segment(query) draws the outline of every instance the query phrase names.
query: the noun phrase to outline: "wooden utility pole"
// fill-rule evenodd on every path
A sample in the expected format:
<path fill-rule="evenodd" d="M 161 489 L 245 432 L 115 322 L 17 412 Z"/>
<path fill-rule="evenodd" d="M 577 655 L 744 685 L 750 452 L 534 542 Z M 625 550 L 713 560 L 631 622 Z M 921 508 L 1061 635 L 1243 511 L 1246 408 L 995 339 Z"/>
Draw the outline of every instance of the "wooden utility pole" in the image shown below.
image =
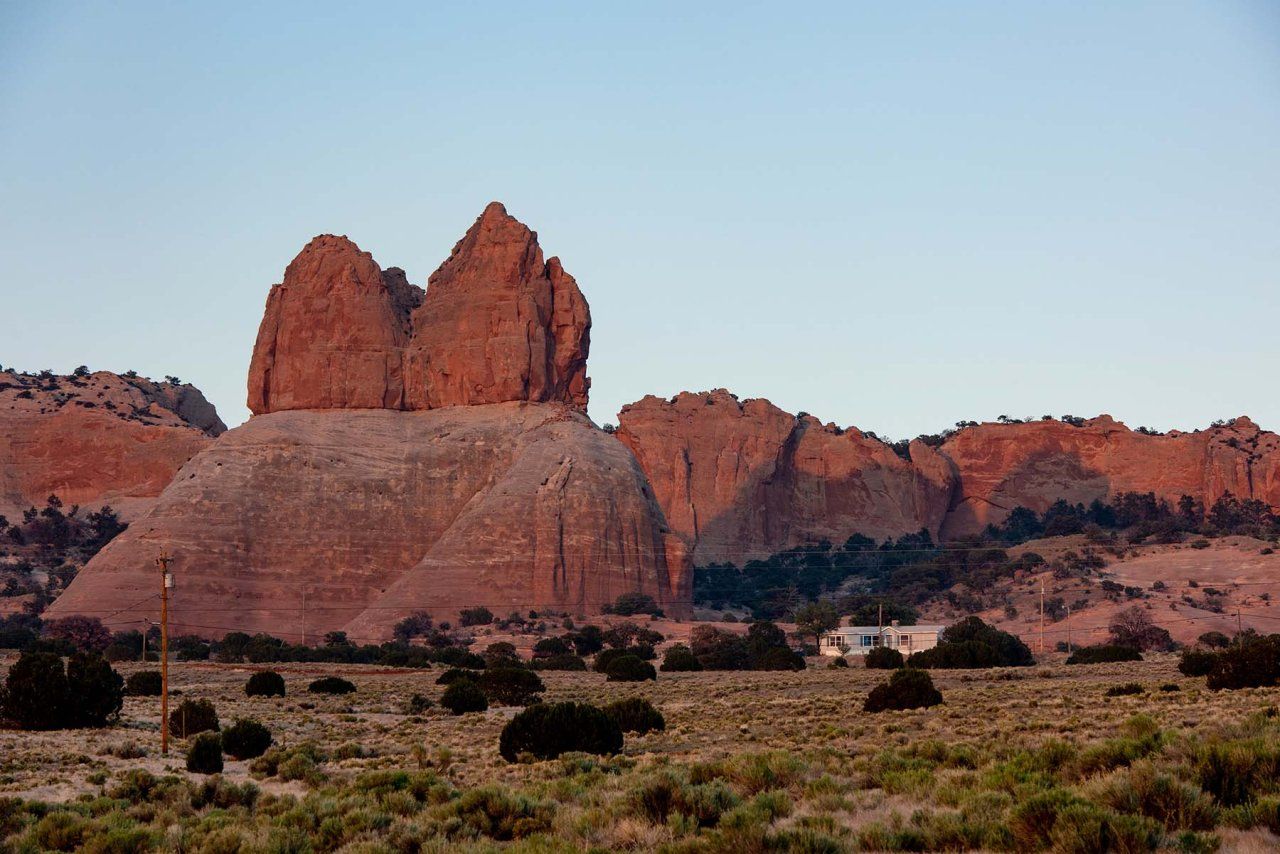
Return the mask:
<path fill-rule="evenodd" d="M 1068 655 L 1072 654 L 1073 650 L 1071 616 L 1071 611 L 1069 603 L 1066 607 L 1066 614 L 1068 637 Z"/>
<path fill-rule="evenodd" d="M 1239 603 L 1237 605 L 1237 637 L 1242 636 L 1242 630 L 1241 611 Z"/>
<path fill-rule="evenodd" d="M 161 670 L 162 682 L 161 705 L 161 755 L 167 755 L 169 738 L 168 705 L 168 605 L 169 591 L 173 585 L 173 578 L 168 569 L 171 559 L 165 552 L 155 560 L 160 571 L 161 581 L 161 616 L 160 620 L 161 636 Z"/>
<path fill-rule="evenodd" d="M 1041 582 L 1040 601 L 1040 624 L 1039 651 L 1042 656 L 1044 652 L 1044 641 L 1045 625 L 1044 621 L 1045 601 L 1045 586 L 1043 578 Z"/>

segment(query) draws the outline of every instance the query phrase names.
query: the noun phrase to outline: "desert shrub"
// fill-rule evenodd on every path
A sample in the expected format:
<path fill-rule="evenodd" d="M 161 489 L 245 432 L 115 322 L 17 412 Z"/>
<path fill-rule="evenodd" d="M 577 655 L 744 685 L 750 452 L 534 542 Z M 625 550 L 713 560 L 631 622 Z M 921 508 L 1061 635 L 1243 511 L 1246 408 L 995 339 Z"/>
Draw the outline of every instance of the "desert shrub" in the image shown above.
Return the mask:
<path fill-rule="evenodd" d="M 604 707 L 603 712 L 614 720 L 624 733 L 631 732 L 642 734 L 652 731 L 660 731 L 665 729 L 665 720 L 661 713 L 646 699 L 638 697 L 631 697 L 616 701 Z"/>
<path fill-rule="evenodd" d="M 1145 690 L 1141 684 L 1137 683 L 1123 683 L 1125 684 L 1115 685 L 1108 688 L 1104 696 L 1111 697 L 1135 695 L 1143 693 Z"/>
<path fill-rule="evenodd" d="M 619 596 L 611 606 L 606 606 L 602 609 L 604 613 L 609 613 L 621 616 L 631 616 L 637 614 L 649 614 L 662 617 L 663 613 L 652 596 L 638 593 L 624 593 Z"/>
<path fill-rule="evenodd" d="M 222 742 L 221 734 L 214 732 L 201 732 L 191 743 L 186 758 L 186 767 L 188 771 L 204 774 L 214 774 L 221 773 L 223 769 Z"/>
<path fill-rule="evenodd" d="M 485 712 L 488 708 L 488 700 L 483 690 L 470 679 L 461 679 L 450 683 L 441 697 L 441 705 L 448 709 L 453 715 L 459 715 L 471 712 Z"/>
<path fill-rule="evenodd" d="M 1141 815 L 1157 820 L 1169 830 L 1210 830 L 1218 823 L 1218 809 L 1210 797 L 1198 787 L 1182 781 L 1171 775 L 1157 772 L 1149 762 L 1141 762 L 1129 768 L 1118 771 L 1095 786 L 1091 799 L 1117 812 Z"/>
<path fill-rule="evenodd" d="M 468 790 L 442 808 L 445 827 L 450 828 L 452 835 L 464 838 L 483 837 L 502 842 L 522 839 L 537 834 L 543 834 L 550 830 L 555 811 L 555 802 L 546 800 L 537 800 L 521 793 L 513 793 L 504 788 L 490 785 Z M 412 851 L 420 846 L 414 845 Z"/>
<path fill-rule="evenodd" d="M 1213 669 L 1217 662 L 1219 653 L 1192 649 L 1183 649 L 1178 666 L 1179 671 L 1185 675 L 1194 677 L 1201 676 L 1207 676 Z"/>
<path fill-rule="evenodd" d="M 346 679 L 331 676 L 318 679 L 309 684 L 308 691 L 314 693 L 337 695 L 353 693 L 356 691 L 356 686 Z"/>
<path fill-rule="evenodd" d="M 240 718 L 222 732 L 222 747 L 226 754 L 237 760 L 256 758 L 265 753 L 272 743 L 271 730 L 254 719 Z"/>
<path fill-rule="evenodd" d="M 549 637 L 541 639 L 534 644 L 532 652 L 535 659 L 567 654 L 572 652 L 572 644 L 565 639 L 557 637 Z"/>
<path fill-rule="evenodd" d="M 702 670 L 702 665 L 689 647 L 682 644 L 676 644 L 666 650 L 660 669 L 664 672 L 689 672 Z"/>
<path fill-rule="evenodd" d="M 889 710 L 899 710 L 921 708 L 937 705 L 943 702 L 942 694 L 935 688 L 929 673 L 912 667 L 907 667 L 893 672 L 888 681 L 873 688 L 864 703 L 864 711 L 873 713 Z"/>
<path fill-rule="evenodd" d="M 648 680 L 656 680 L 656 672 L 653 665 L 630 654 L 626 654 L 613 659 L 606 669 L 607 681 L 626 682 L 636 682 Z"/>
<path fill-rule="evenodd" d="M 440 675 L 436 680 L 436 685 L 449 685 L 460 680 L 477 681 L 480 675 L 479 671 L 459 668 L 450 668 Z"/>
<path fill-rule="evenodd" d="M 1212 669 L 1207 675 L 1206 685 L 1212 690 L 1275 686 L 1280 680 L 1280 635 L 1270 635 L 1265 637 L 1242 639 L 1229 648 L 1216 654 Z"/>
<path fill-rule="evenodd" d="M 146 670 L 133 673 L 126 679 L 125 686 L 126 693 L 130 696 L 159 696 L 162 691 L 162 676 L 160 672 L 155 670 Z"/>
<path fill-rule="evenodd" d="M 1197 639 L 1197 643 L 1212 649 L 1220 649 L 1225 648 L 1230 645 L 1230 640 L 1225 633 L 1217 631 L 1209 631 L 1201 634 Z"/>
<path fill-rule="evenodd" d="M 194 700 L 183 700 L 169 715 L 169 729 L 177 738 L 187 738 L 200 732 L 220 730 L 220 725 L 214 704 L 208 699 Z"/>
<path fill-rule="evenodd" d="M 835 657 L 828 665 L 828 669 L 848 668 L 850 666 L 847 660 L 843 656 L 839 657 Z"/>
<path fill-rule="evenodd" d="M 715 778 L 704 782 L 692 782 L 677 774 L 674 769 L 663 769 L 645 779 L 631 793 L 629 798 L 632 811 L 655 823 L 665 823 L 674 816 L 687 816 L 697 827 L 710 827 L 716 825 L 726 813 L 740 805 L 741 799 L 722 779 Z"/>
<path fill-rule="evenodd" d="M 752 669 L 760 671 L 779 670 L 800 671 L 806 668 L 805 660 L 802 656 L 786 646 L 772 646 L 753 656 Z"/>
<path fill-rule="evenodd" d="M 406 702 L 404 707 L 406 714 L 413 715 L 419 715 L 423 714 L 433 707 L 433 701 L 419 693 L 414 693 Z"/>
<path fill-rule="evenodd" d="M 1018 637 L 988 625 L 978 618 L 970 616 L 947 628 L 943 633 L 937 646 L 912 654 L 906 665 L 915 668 L 963 669 L 1009 666 L 1029 666 L 1034 664 L 1034 658 L 1029 648 Z"/>
<path fill-rule="evenodd" d="M 272 671 L 260 671 L 251 675 L 245 686 L 245 692 L 247 696 L 286 696 L 286 687 L 283 678 L 279 673 Z"/>
<path fill-rule="evenodd" d="M 461 626 L 466 627 L 492 624 L 494 617 L 493 613 L 487 608 L 481 606 L 462 610 L 459 616 L 459 622 Z"/>
<path fill-rule="evenodd" d="M 866 669 L 883 669 L 892 670 L 904 667 L 905 663 L 904 657 L 899 650 L 881 646 L 872 648 L 864 657 Z"/>
<path fill-rule="evenodd" d="M 501 705 L 528 705 L 540 701 L 539 693 L 545 689 L 545 685 L 536 673 L 525 668 L 500 667 L 487 669 L 480 674 L 478 684 L 489 700 Z"/>
<path fill-rule="evenodd" d="M 705 670 L 745 670 L 751 667 L 751 651 L 746 639 L 738 634 L 704 624 L 693 627 L 690 637 L 690 649 Z"/>
<path fill-rule="evenodd" d="M 504 727 L 500 736 L 500 755 L 509 762 L 514 762 L 520 754 L 527 753 L 539 759 L 549 759 L 571 751 L 604 755 L 619 752 L 623 742 L 622 730 L 617 723 L 600 709 L 585 703 L 564 702 L 552 704 L 538 704 L 521 711 Z"/>
<path fill-rule="evenodd" d="M 10 669 L 0 694 L 0 713 L 22 729 L 47 730 L 65 728 L 106 726 L 119 712 L 123 704 L 124 680 L 105 660 L 96 655 L 77 653 L 70 656 L 65 665 L 57 654 L 46 652 L 23 653 Z"/>
<path fill-rule="evenodd" d="M 1076 650 L 1067 660 L 1066 664 L 1091 664 L 1136 661 L 1143 661 L 1141 653 L 1136 648 L 1107 644 L 1083 647 Z"/>
<path fill-rule="evenodd" d="M 46 620 L 43 625 L 42 636 L 52 640 L 64 640 L 71 644 L 76 650 L 100 653 L 108 647 L 112 640 L 111 632 L 105 627 L 100 618 L 80 615 L 72 615 L 64 618 Z"/>
<path fill-rule="evenodd" d="M 585 661 L 581 656 L 571 653 L 553 655 L 543 658 L 535 658 L 530 665 L 536 670 L 563 671 L 587 671 L 587 666 Z"/>
<path fill-rule="evenodd" d="M 1168 631 L 1154 623 L 1149 612 L 1141 606 L 1134 605 L 1116 614 L 1110 626 L 1110 644 L 1131 647 L 1144 651 L 1153 650 L 1169 650 L 1175 646 Z"/>

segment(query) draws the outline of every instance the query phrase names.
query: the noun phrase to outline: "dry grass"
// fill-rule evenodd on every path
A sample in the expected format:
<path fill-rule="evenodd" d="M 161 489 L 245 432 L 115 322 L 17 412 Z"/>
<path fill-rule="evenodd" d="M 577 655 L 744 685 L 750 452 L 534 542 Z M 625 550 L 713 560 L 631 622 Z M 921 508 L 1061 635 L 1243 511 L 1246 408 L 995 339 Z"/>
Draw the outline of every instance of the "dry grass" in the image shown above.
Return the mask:
<path fill-rule="evenodd" d="M 226 761 L 225 781 L 255 784 L 262 792 L 257 811 L 237 819 L 245 845 L 201 840 L 211 850 L 283 850 L 267 843 L 297 800 L 335 811 L 337 826 L 298 829 L 318 850 L 413 850 L 518 839 L 537 850 L 602 848 L 639 850 L 696 845 L 754 850 L 822 850 L 1027 847 L 1009 831 L 1017 808 L 1038 792 L 1066 791 L 1112 810 L 1134 786 L 1157 785 L 1144 777 L 1115 777 L 1117 770 L 1152 762 L 1151 773 L 1184 782 L 1194 779 L 1194 747 L 1207 739 L 1247 737 L 1280 740 L 1280 724 L 1261 723 L 1259 712 L 1280 701 L 1277 688 L 1216 693 L 1177 673 L 1173 656 L 1137 663 L 1076 667 L 1054 664 L 1016 670 L 934 672 L 946 705 L 927 710 L 867 716 L 861 701 L 885 673 L 815 666 L 804 672 L 661 674 L 656 684 L 612 684 L 596 673 L 543 672 L 547 699 L 605 703 L 635 694 L 649 698 L 666 715 L 667 731 L 627 737 L 622 756 L 509 765 L 497 755 L 498 735 L 514 708 L 454 717 L 436 707 L 421 717 L 405 715 L 405 703 L 415 692 L 439 701 L 438 669 L 409 671 L 364 666 L 278 665 L 290 692 L 285 698 L 248 698 L 242 691 L 250 666 L 184 663 L 173 667 L 173 685 L 182 696 L 214 700 L 224 724 L 244 715 L 267 723 L 284 751 L 276 776 L 254 778 L 249 762 Z M 0 731 L 0 796 L 72 804 L 81 811 L 135 769 L 184 778 L 181 741 L 167 759 L 158 754 L 158 698 L 128 698 L 120 724 L 108 730 L 35 733 Z M 1183 810 L 1209 809 L 1211 821 L 1163 828 L 1163 846 L 1194 830 L 1202 849 L 1216 840 L 1236 850 L 1263 850 L 1273 843 L 1262 808 L 1246 816 L 1196 802 Z M 418 793 L 385 793 L 348 810 L 341 805 L 371 772 L 422 771 Z M 337 697 L 307 694 L 307 682 L 332 673 L 355 682 L 357 694 Z M 1135 682 L 1145 687 L 1139 695 L 1107 697 L 1108 687 Z M 145 846 L 184 847 L 143 821 L 153 834 Z M 1072 833 L 1090 833 L 1088 811 L 1072 815 Z M 643 807 L 647 792 L 672 808 Z M 494 815 L 513 816 L 510 826 L 491 825 Z M 1113 831 L 1147 833 L 1150 825 Z"/>

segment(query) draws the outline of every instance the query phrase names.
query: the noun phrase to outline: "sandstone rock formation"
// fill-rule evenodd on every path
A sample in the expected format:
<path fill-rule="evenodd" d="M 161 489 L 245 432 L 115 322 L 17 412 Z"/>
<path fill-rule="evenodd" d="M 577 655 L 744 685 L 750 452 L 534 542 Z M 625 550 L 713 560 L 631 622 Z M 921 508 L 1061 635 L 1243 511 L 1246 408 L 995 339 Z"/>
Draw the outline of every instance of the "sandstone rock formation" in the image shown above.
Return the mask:
<path fill-rule="evenodd" d="M 792 416 L 763 399 L 741 401 L 723 389 L 703 394 L 683 393 L 669 401 L 650 396 L 621 410 L 617 435 L 639 459 L 671 527 L 693 543 L 695 563 L 730 560 L 736 562 L 824 539 L 840 543 L 856 532 L 881 540 L 925 529 L 937 536 L 950 499 L 954 477 L 946 461 L 922 441 L 910 444 L 910 461 L 900 458 L 889 446 L 854 429 L 842 430 L 806 415 Z"/>
<path fill-rule="evenodd" d="M 1246 417 L 1196 432 L 1150 435 L 1134 431 L 1104 414 L 1077 426 L 1056 420 L 1009 424 L 985 424 L 960 430 L 938 449 L 956 468 L 959 483 L 941 533 L 948 539 L 980 531 L 988 524 L 1002 522 L 1013 508 L 1022 505 L 1041 513 L 1059 498 L 1084 504 L 1123 492 L 1152 492 L 1172 503 L 1187 494 L 1209 506 L 1227 491 L 1239 498 L 1257 498 L 1280 510 L 1280 435 L 1262 430 Z"/>
<path fill-rule="evenodd" d="M 670 524 L 692 543 L 696 562 L 741 561 L 824 539 L 839 543 L 855 532 L 880 540 L 925 528 L 941 539 L 956 539 L 999 523 L 1018 505 L 1042 512 L 1058 499 L 1086 503 L 1122 492 L 1152 492 L 1174 504 L 1185 493 L 1209 506 L 1225 493 L 1261 500 L 1280 511 L 1280 437 L 1243 418 L 1193 433 L 1146 434 L 1134 431 L 1104 415 L 1077 426 L 1057 420 L 984 424 L 960 430 L 935 449 L 919 440 L 909 443 L 909 461 L 898 456 L 887 445 L 852 428 L 843 431 L 807 416 L 793 417 L 763 400 L 742 401 L 721 390 L 702 394 L 681 394 L 669 401 L 650 396 L 621 410 L 617 434 L 641 462 Z"/>
<path fill-rule="evenodd" d="M 690 614 L 692 577 L 683 542 L 670 532 L 635 457 L 585 416 L 590 313 L 575 283 L 554 258 L 545 262 L 535 236 L 497 204 L 490 205 L 421 292 L 396 267 L 384 270 L 346 238 L 319 236 L 304 249 L 269 296 L 249 375 L 249 404 L 256 415 L 185 465 L 151 511 L 95 557 L 51 608 L 52 615 L 119 611 L 112 620 L 121 625 L 155 612 L 153 558 L 167 550 L 180 582 L 170 609 L 177 629 L 216 637 L 234 629 L 316 641 L 325 631 L 343 629 L 360 642 L 385 639 L 397 621 L 417 609 L 445 618 L 465 607 L 483 605 L 499 615 L 534 608 L 593 614 L 627 591 L 651 595 L 670 615 Z"/>
<path fill-rule="evenodd" d="M 409 284 L 402 269 L 381 270 L 370 256 L 345 237 L 318 236 L 289 264 L 282 284 L 272 287 L 254 351 L 249 376 L 249 408 L 256 414 L 293 409 L 376 408 L 412 410 L 513 401 L 564 402 L 585 409 L 588 396 L 586 365 L 591 321 L 588 306 L 576 284 L 555 257 L 545 262 L 535 234 L 495 203 L 490 204 L 430 280 L 426 292 Z"/>
<path fill-rule="evenodd" d="M 68 376 L 22 374 L 11 370 L 0 372 L 0 513 L 13 520 L 27 506 L 42 506 L 49 495 L 56 494 L 68 505 L 78 504 L 87 510 L 110 504 L 124 519 L 131 519 L 145 513 L 182 464 L 208 445 L 226 429 L 212 406 L 195 387 L 114 374 L 104 371 Z"/>

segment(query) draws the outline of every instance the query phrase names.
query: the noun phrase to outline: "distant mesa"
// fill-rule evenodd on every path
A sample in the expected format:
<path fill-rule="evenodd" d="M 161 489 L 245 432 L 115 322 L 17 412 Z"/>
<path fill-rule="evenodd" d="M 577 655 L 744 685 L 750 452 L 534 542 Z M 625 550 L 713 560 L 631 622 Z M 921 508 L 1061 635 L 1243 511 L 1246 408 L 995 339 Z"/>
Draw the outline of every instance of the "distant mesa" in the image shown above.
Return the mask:
<path fill-rule="evenodd" d="M 313 640 L 330 630 L 346 630 L 355 641 L 382 640 L 397 621 L 418 609 L 442 616 L 479 604 L 501 614 L 533 608 L 595 614 L 623 593 L 647 593 L 671 616 L 690 615 L 692 575 L 682 539 L 671 533 L 633 455 L 585 416 L 590 315 L 584 296 L 556 259 L 545 260 L 534 233 L 493 202 L 421 290 L 397 268 L 383 269 L 345 237 L 320 236 L 305 247 L 269 294 L 249 373 L 250 419 L 192 459 L 160 497 L 153 511 L 98 553 L 51 608 L 51 616 L 124 608 L 123 621 L 154 611 L 154 603 L 128 608 L 154 588 L 153 557 L 167 550 L 182 581 L 172 609 L 178 631 L 218 635 L 231 628 Z"/>
<path fill-rule="evenodd" d="M 68 505 L 78 505 L 87 510 L 110 504 L 125 520 L 143 516 L 183 464 L 226 430 L 215 409 L 194 386 L 180 383 L 158 382 L 134 375 L 82 370 L 65 377 L 47 371 L 34 374 L 0 370 L 0 514 L 14 520 L 25 507 L 43 506 L 48 496 L 55 493 Z"/>
<path fill-rule="evenodd" d="M 809 415 L 793 416 L 760 399 L 741 401 L 724 389 L 697 394 L 683 393 L 669 400 L 650 396 L 621 410 L 617 436 L 637 457 L 671 526 L 691 544 L 696 562 L 741 561 L 824 540 L 839 544 L 855 532 L 880 540 L 926 529 L 935 538 L 954 540 L 1002 522 L 1018 505 L 1042 512 L 1059 499 L 1087 504 L 1123 492 L 1152 492 L 1174 504 L 1185 493 L 1209 506 L 1225 493 L 1261 500 L 1280 510 L 1280 438 L 1242 417 L 1198 432 L 1155 435 L 1133 431 L 1106 415 L 1072 424 L 1058 419 L 974 425 L 932 442 L 912 441 L 903 455 L 856 429 L 823 425 Z"/>

